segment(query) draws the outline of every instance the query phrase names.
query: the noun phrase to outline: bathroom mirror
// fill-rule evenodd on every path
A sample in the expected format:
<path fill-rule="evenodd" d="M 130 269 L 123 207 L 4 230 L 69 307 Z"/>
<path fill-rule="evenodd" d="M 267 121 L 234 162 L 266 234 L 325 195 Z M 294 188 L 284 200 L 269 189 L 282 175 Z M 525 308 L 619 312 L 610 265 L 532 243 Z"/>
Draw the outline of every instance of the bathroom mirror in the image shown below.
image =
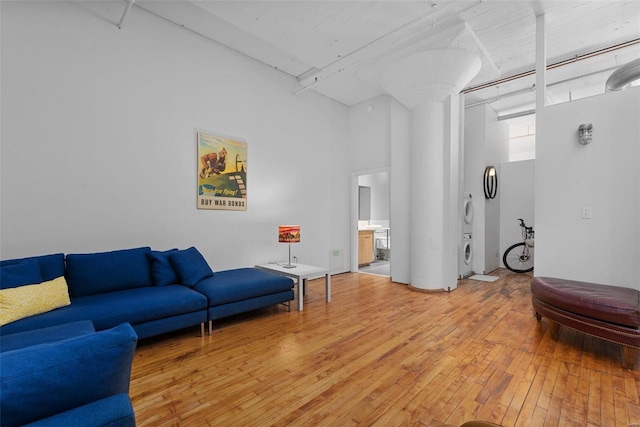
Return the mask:
<path fill-rule="evenodd" d="M 358 186 L 359 194 L 359 203 L 358 220 L 371 220 L 371 188 L 364 186 Z"/>

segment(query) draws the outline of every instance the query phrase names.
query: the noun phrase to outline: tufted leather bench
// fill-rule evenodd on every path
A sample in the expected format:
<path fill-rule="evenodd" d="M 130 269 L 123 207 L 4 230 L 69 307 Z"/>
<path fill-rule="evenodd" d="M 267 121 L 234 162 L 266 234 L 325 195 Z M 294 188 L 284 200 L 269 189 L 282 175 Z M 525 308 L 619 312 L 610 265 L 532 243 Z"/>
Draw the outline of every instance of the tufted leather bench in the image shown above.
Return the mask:
<path fill-rule="evenodd" d="M 534 277 L 531 282 L 532 303 L 538 322 L 543 316 L 548 319 L 552 337 L 557 340 L 559 333 L 559 324 L 567 326 L 587 334 L 622 345 L 624 353 L 623 367 L 633 370 L 640 347 L 640 292 L 634 289 L 577 281 L 546 277 Z"/>

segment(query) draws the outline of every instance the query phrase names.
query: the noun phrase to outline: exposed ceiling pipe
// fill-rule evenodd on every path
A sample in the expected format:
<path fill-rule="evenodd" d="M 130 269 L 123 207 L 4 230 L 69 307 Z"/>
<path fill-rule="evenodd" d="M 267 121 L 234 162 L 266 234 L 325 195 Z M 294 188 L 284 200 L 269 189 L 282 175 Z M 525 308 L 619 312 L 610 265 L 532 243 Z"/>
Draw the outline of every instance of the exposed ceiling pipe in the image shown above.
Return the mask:
<path fill-rule="evenodd" d="M 200 37 L 222 48 L 249 59 L 257 62 L 272 69 L 274 69 L 290 77 L 298 77 L 284 71 L 273 65 L 251 56 L 237 49 L 231 47 L 209 36 L 188 27 L 187 24 L 182 23 L 161 15 L 151 10 L 146 8 L 139 3 L 136 4 L 136 8 L 145 12 L 157 18 L 174 25 L 182 29 Z M 135 0 L 131 2 L 135 2 Z"/>
<path fill-rule="evenodd" d="M 522 89 L 502 94 L 497 95 L 490 99 L 484 99 L 480 101 L 466 105 L 465 104 L 465 108 L 469 108 L 484 104 L 490 104 L 496 101 L 513 96 L 525 93 L 534 92 L 535 90 L 535 85 L 531 85 L 533 86 Z"/>
<path fill-rule="evenodd" d="M 499 121 L 512 119 L 535 114 L 535 109 L 531 109 L 529 110 L 522 111 L 514 113 L 498 116 L 497 120 Z"/>
<path fill-rule="evenodd" d="M 549 70 L 587 59 L 608 53 L 640 43 L 640 37 L 626 42 L 611 46 L 591 52 L 573 57 L 548 65 L 546 69 Z M 530 76 L 535 75 L 535 69 L 527 71 L 498 79 L 464 89 L 462 93 L 467 94 L 476 91 L 488 88 L 515 80 Z"/>
<path fill-rule="evenodd" d="M 318 78 L 316 77 L 314 81 L 308 85 L 301 88 L 293 92 L 293 95 L 297 95 L 309 89 L 313 86 L 318 82 Z"/>
<path fill-rule="evenodd" d="M 490 99 L 476 102 L 465 106 L 465 108 L 470 108 L 478 105 L 485 104 L 490 104 L 496 101 L 513 96 L 529 92 L 535 91 L 535 85 L 531 85 L 533 86 L 522 89 L 498 95 Z M 547 87 L 551 87 L 563 84 L 568 82 L 614 70 L 619 67 L 609 67 L 607 68 L 575 76 L 555 82 L 548 84 Z"/>
<path fill-rule="evenodd" d="M 640 58 L 639 58 L 620 67 L 610 75 L 606 82 L 606 92 L 623 90 L 634 81 L 640 79 Z"/>
<path fill-rule="evenodd" d="M 136 0 L 126 0 L 126 5 L 120 20 L 118 24 L 118 28 L 121 29 L 123 25 L 125 19 L 132 6 L 135 1 Z"/>

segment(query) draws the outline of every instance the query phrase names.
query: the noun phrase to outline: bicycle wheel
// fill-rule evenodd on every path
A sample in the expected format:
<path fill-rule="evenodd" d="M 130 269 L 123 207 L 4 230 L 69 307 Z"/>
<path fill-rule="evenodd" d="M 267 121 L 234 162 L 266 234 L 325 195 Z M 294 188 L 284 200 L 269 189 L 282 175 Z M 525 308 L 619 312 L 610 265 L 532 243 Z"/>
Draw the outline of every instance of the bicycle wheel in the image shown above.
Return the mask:
<path fill-rule="evenodd" d="M 524 241 L 510 246 L 505 252 L 503 256 L 503 264 L 510 270 L 517 273 L 523 273 L 532 271 L 534 268 L 534 248 L 529 246 L 527 252 Z"/>

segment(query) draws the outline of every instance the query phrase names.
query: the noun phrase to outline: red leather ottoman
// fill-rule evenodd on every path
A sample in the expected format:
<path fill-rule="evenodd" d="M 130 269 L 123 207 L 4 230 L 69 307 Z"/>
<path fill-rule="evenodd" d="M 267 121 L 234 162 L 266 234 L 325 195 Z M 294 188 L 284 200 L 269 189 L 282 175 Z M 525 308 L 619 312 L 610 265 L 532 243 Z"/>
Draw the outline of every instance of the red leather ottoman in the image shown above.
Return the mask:
<path fill-rule="evenodd" d="M 622 345 L 624 352 L 624 367 L 632 370 L 636 361 L 640 347 L 640 292 L 634 289 L 577 281 L 546 277 L 534 277 L 531 282 L 532 303 L 536 316 L 539 322 L 543 316 L 549 320 L 552 337 L 557 338 L 559 334 L 559 323 L 587 334 Z"/>

